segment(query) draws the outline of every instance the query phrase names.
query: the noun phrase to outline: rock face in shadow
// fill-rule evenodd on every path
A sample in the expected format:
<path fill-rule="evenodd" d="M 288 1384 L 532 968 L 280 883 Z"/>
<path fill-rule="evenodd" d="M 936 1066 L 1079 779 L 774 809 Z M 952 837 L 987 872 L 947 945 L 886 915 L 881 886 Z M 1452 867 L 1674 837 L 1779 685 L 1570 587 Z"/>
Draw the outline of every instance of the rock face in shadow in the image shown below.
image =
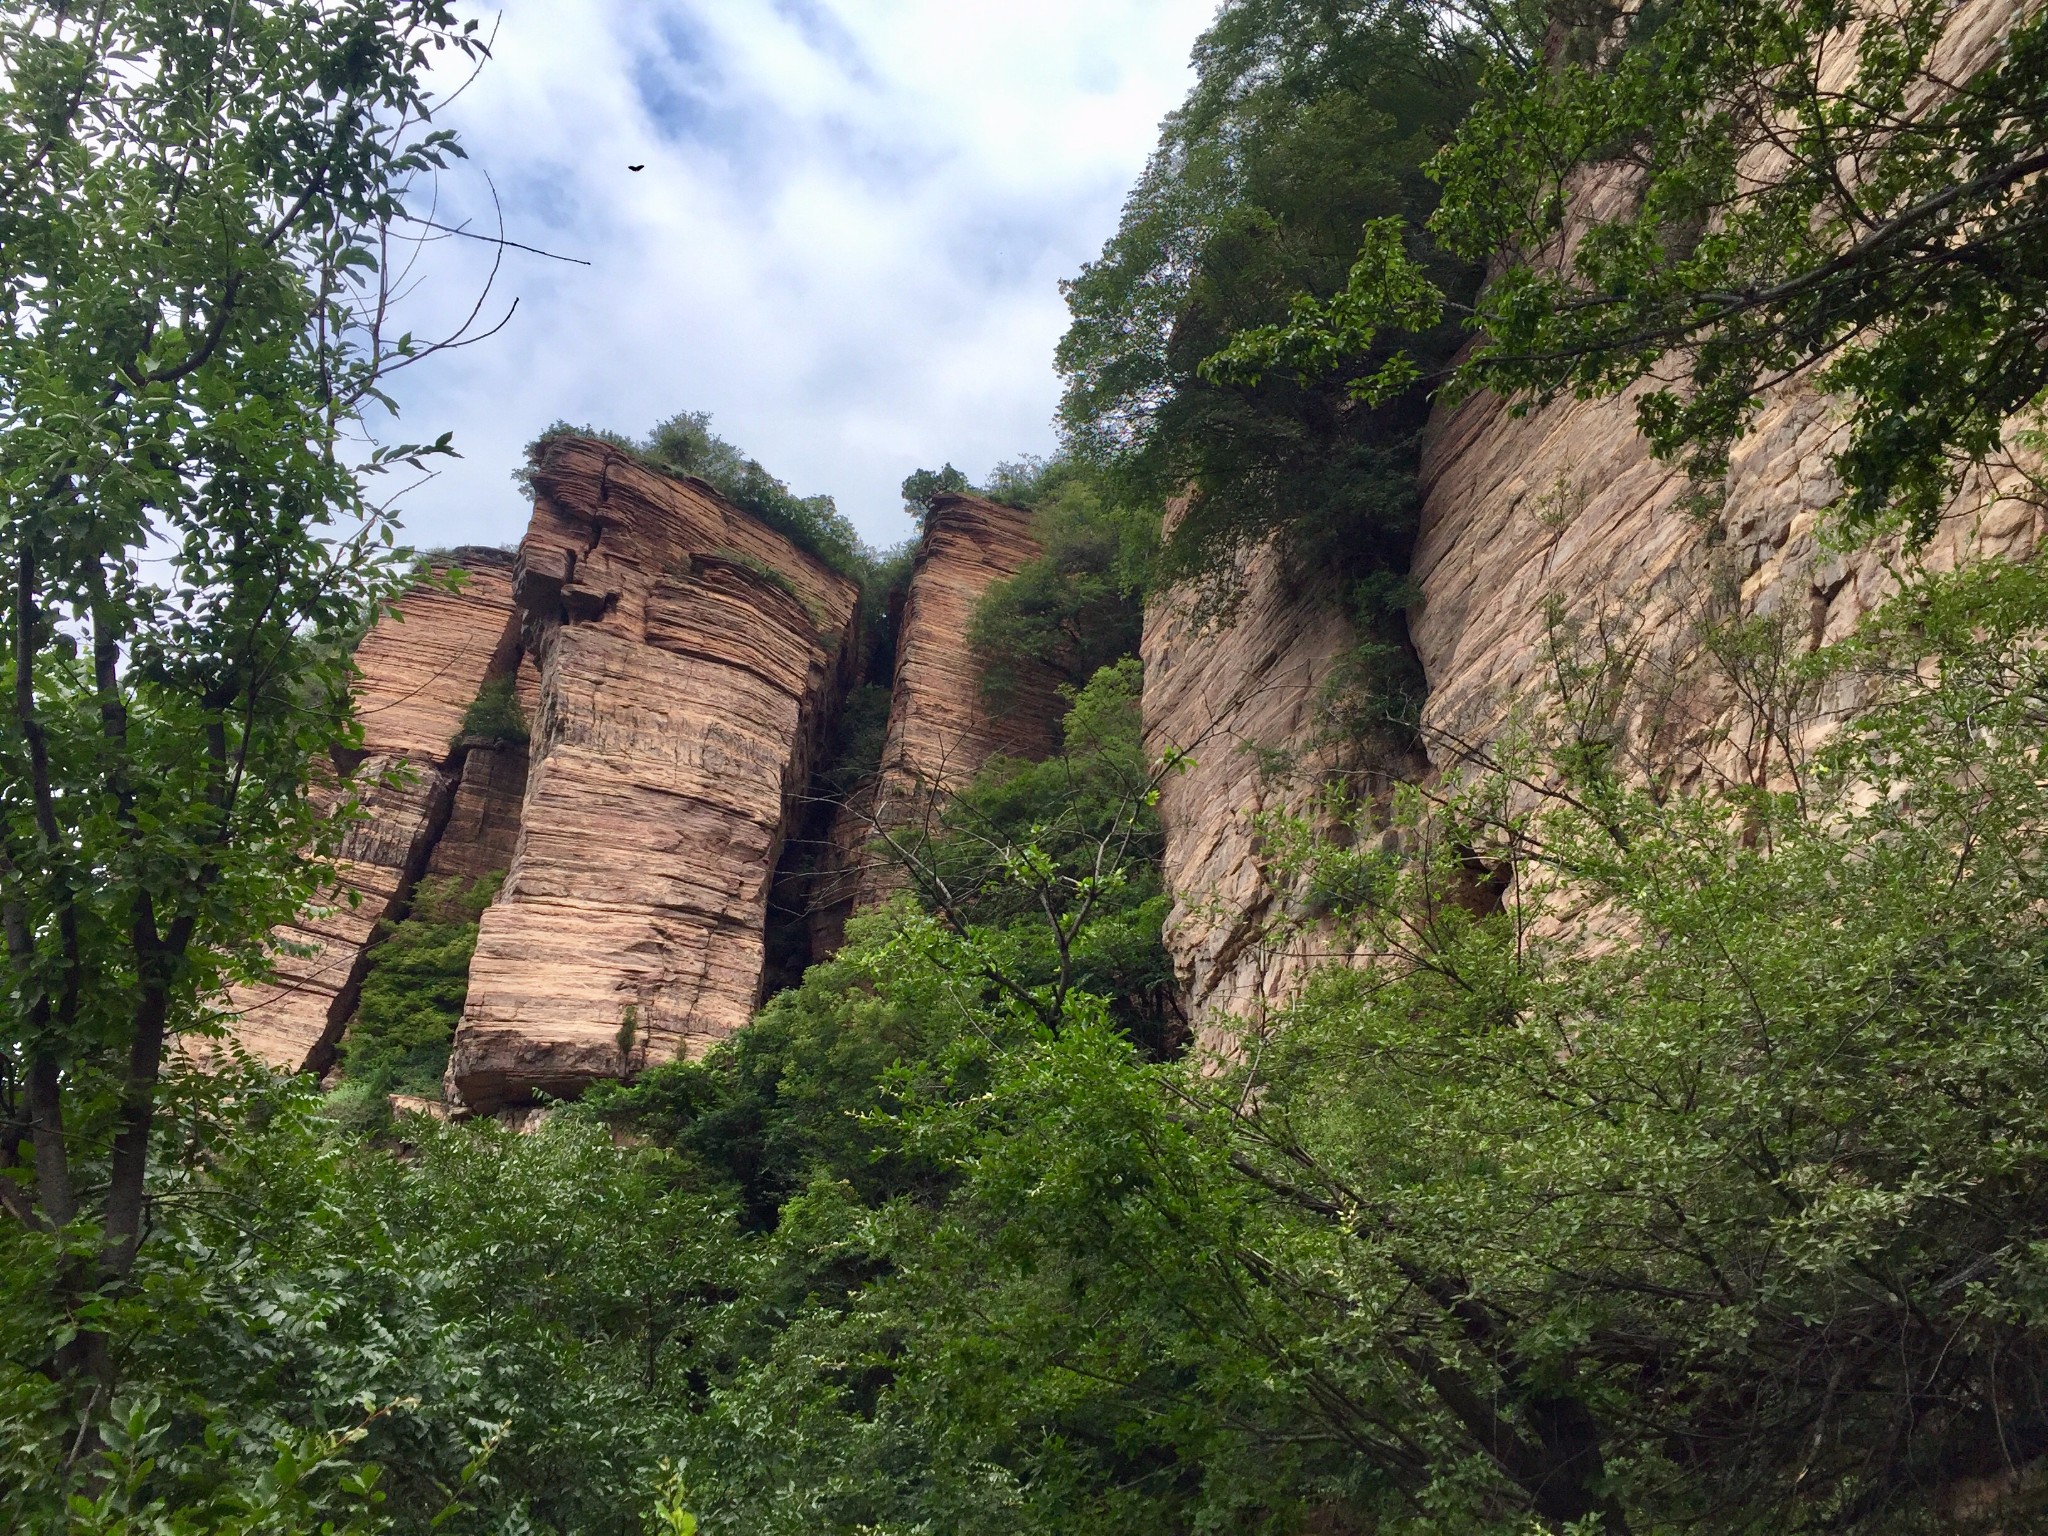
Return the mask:
<path fill-rule="evenodd" d="M 948 493 L 933 499 L 911 575 L 899 624 L 888 730 L 877 774 L 871 784 L 851 795 L 834 818 L 822 863 L 813 913 L 814 954 L 835 948 L 847 914 L 882 903 L 906 881 L 900 865 L 875 844 L 893 837 L 912 844 L 944 802 L 997 754 L 1041 759 L 1057 746 L 1062 705 L 1051 673 L 1026 674 L 1017 699 L 1003 709 L 993 709 L 981 694 L 981 666 L 967 639 L 975 607 L 991 585 L 1014 575 L 1043 552 L 1031 533 L 1031 513 L 974 496 Z"/>
<path fill-rule="evenodd" d="M 279 937 L 307 954 L 280 953 L 274 979 L 237 989 L 229 1000 L 236 1039 L 260 1059 L 287 1070 L 324 1070 L 351 1014 L 377 924 L 404 900 L 429 860 L 465 769 L 466 750 L 456 744 L 465 713 L 487 679 L 510 671 L 517 653 L 517 621 L 512 598 L 512 557 L 494 549 L 462 549 L 451 556 L 468 574 L 460 592 L 421 588 L 405 595 L 374 625 L 357 650 L 356 700 L 366 754 L 330 797 L 359 796 L 364 815 L 347 833 L 336 863 L 340 883 Z"/>
<path fill-rule="evenodd" d="M 706 484 L 658 476 L 602 442 L 569 437 L 550 443 L 534 470 L 535 510 L 515 579 L 524 647 L 538 674 L 519 838 L 501 897 L 484 915 L 447 1079 L 450 1097 L 475 1111 L 577 1093 L 591 1081 L 702 1051 L 746 1022 L 760 998 L 767 890 L 835 700 L 841 695 L 857 594 L 854 584 L 726 502 Z"/>
<path fill-rule="evenodd" d="M 426 873 L 470 881 L 508 870 L 516 851 L 528 774 L 528 749 L 525 743 L 507 742 L 473 745 L 465 752 L 445 827 L 433 849 Z"/>

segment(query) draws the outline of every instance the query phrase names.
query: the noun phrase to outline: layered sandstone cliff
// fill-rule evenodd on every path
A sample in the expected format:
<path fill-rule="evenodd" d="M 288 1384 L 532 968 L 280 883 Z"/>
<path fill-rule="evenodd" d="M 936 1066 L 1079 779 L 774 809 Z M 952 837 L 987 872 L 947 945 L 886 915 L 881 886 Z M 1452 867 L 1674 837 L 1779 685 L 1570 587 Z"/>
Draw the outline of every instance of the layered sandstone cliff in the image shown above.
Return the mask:
<path fill-rule="evenodd" d="M 1774 770 L 1748 698 L 1701 655 L 1710 627 L 1732 619 L 1770 617 L 1795 652 L 1839 639 L 1896 587 L 1896 546 L 1883 542 L 1845 555 L 1822 547 L 1818 523 L 1838 491 L 1827 458 L 1841 428 L 1834 404 L 1796 386 L 1778 392 L 1736 450 L 1718 510 L 1703 516 L 1683 474 L 1653 458 L 1635 429 L 1633 398 L 1567 402 L 1517 418 L 1496 398 L 1478 397 L 1432 421 L 1423 462 L 1424 513 L 1412 571 L 1422 595 L 1408 624 L 1428 685 L 1421 730 L 1430 762 L 1439 773 L 1487 753 L 1522 709 L 1539 704 L 1553 686 L 1558 655 L 1598 645 L 1629 653 L 1641 688 L 1618 725 L 1644 763 L 1760 780 Z M 1353 637 L 1328 600 L 1285 587 L 1270 561 L 1259 562 L 1234 625 L 1197 634 L 1170 600 L 1155 601 L 1147 618 L 1145 715 L 1149 750 L 1188 749 L 1194 765 L 1162 788 L 1165 878 L 1176 899 L 1166 934 L 1194 1020 L 1259 1020 L 1325 952 L 1312 928 L 1271 936 L 1286 897 L 1267 876 L 1256 820 L 1273 807 L 1303 808 L 1303 777 L 1275 777 L 1263 764 L 1312 747 L 1318 694 Z M 2025 556 L 2045 533 L 2040 513 L 2016 472 L 1973 476 L 1921 558 L 1936 569 L 1969 559 Z M 1816 735 L 1853 700 L 1843 686 L 1811 704 L 1807 728 Z"/>
<path fill-rule="evenodd" d="M 515 580 L 524 644 L 540 680 L 517 844 L 501 897 L 484 915 L 447 1079 L 450 1096 L 477 1111 L 580 1090 L 591 1081 L 700 1051 L 746 1022 L 759 1000 L 768 887 L 833 703 L 840 692 L 858 591 L 851 582 L 726 502 L 709 485 L 657 475 L 605 443 L 571 437 L 550 443 L 534 470 L 535 509 Z"/>
<path fill-rule="evenodd" d="M 1842 638 L 1896 586 L 1896 546 L 1882 543 L 1844 555 L 1822 547 L 1818 523 L 1838 490 L 1827 461 L 1840 426 L 1833 403 L 1791 387 L 1774 397 L 1734 456 L 1719 509 L 1703 516 L 1683 474 L 1653 458 L 1635 429 L 1632 398 L 1564 402 L 1517 419 L 1496 398 L 1478 397 L 1432 421 L 1423 463 L 1424 511 L 1412 572 L 1422 595 L 1408 624 L 1427 682 L 1421 736 L 1434 772 L 1484 756 L 1522 711 L 1548 698 L 1560 653 L 1627 652 L 1639 686 L 1615 723 L 1641 766 L 1764 781 L 1775 770 L 1761 720 L 1736 682 L 1702 655 L 1710 628 L 1733 619 L 1770 617 L 1793 652 Z M 1255 1024 L 1328 952 L 1317 930 L 1286 921 L 1288 893 L 1269 876 L 1257 819 L 1273 808 L 1300 813 L 1314 784 L 1317 697 L 1354 636 L 1328 599 L 1288 588 L 1270 560 L 1259 561 L 1233 626 L 1197 633 L 1169 597 L 1147 612 L 1145 714 L 1148 751 L 1187 750 L 1193 766 L 1163 784 L 1164 876 L 1176 900 L 1165 934 L 1197 1032 L 1212 1046 L 1226 1017 Z M 2024 556 L 2044 534 L 2041 515 L 2013 475 L 1974 477 L 1921 558 L 1938 568 L 1966 559 Z M 1808 706 L 1807 731 L 1816 736 L 1854 700 L 1849 682 Z M 1296 759 L 1296 772 L 1275 775 L 1274 757 Z"/>
<path fill-rule="evenodd" d="M 1305 969 L 1323 956 L 1317 936 L 1304 930 L 1276 942 L 1273 933 L 1283 896 L 1266 874 L 1257 831 L 1258 818 L 1270 811 L 1301 812 L 1309 786 L 1299 763 L 1282 768 L 1275 759 L 1314 752 L 1320 705 L 1336 667 L 1358 638 L 1328 594 L 1290 582 L 1270 553 L 1252 561 L 1242 602 L 1228 625 L 1200 626 L 1177 593 L 1148 604 L 1142 646 L 1145 680 L 1142 705 L 1147 755 L 1155 761 L 1180 753 L 1185 766 L 1161 780 L 1159 810 L 1164 836 L 1162 874 L 1174 901 L 1164 934 L 1189 1015 L 1197 1024 L 1216 1016 L 1255 1020 L 1283 999 Z"/>
<path fill-rule="evenodd" d="M 1422 596 L 1407 618 L 1428 687 L 1421 733 L 1434 772 L 1451 772 L 1485 750 L 1554 687 L 1556 658 L 1603 648 L 1629 658 L 1641 686 L 1615 726 L 1643 769 L 1769 778 L 1769 746 L 1741 689 L 1702 656 L 1709 632 L 1731 620 L 1771 619 L 1781 645 L 1805 650 L 1842 637 L 1895 587 L 1896 544 L 1881 543 L 1845 555 L 1823 547 L 1818 526 L 1839 489 L 1829 468 L 1843 407 L 1796 380 L 1776 388 L 1735 450 L 1725 483 L 1704 503 L 1680 471 L 1653 458 L 1635 428 L 1636 395 L 1560 402 L 1516 418 L 1498 398 L 1480 395 L 1431 419 L 1422 461 L 1422 521 L 1411 569 Z M 1167 880 L 1177 899 L 1167 936 L 1198 1028 L 1231 1015 L 1255 1021 L 1318 956 L 1312 935 L 1274 944 L 1261 938 L 1284 897 L 1266 878 L 1255 821 L 1277 792 L 1256 767 L 1260 754 L 1301 751 L 1313 737 L 1311 697 L 1350 639 L 1337 615 L 1258 568 L 1235 627 L 1215 635 L 1191 635 L 1167 593 L 1148 612 L 1146 722 L 1151 749 L 1213 741 L 1162 797 Z M 1972 477 L 1920 558 L 1937 569 L 1961 560 L 2025 555 L 2045 532 L 2018 470 Z M 1958 11 L 1936 57 L 1936 71 L 1961 79 L 1990 59 L 2014 9 L 1998 3 Z M 1574 212 L 1581 218 L 1607 216 L 1631 196 L 1623 170 L 1582 182 Z M 1806 731 L 1816 736 L 1855 701 L 1851 682 L 1810 703 Z"/>
<path fill-rule="evenodd" d="M 796 828 L 826 820 L 805 805 L 836 710 L 857 678 L 855 585 L 698 482 L 661 475 L 602 441 L 570 437 L 550 442 L 533 468 L 534 516 L 518 555 L 464 551 L 472 576 L 460 594 L 414 591 L 364 643 L 357 657 L 367 754 L 351 776 L 363 810 L 343 852 L 343 885 L 293 927 L 277 983 L 237 996 L 241 1042 L 282 1067 L 325 1069 L 348 1022 L 383 919 L 400 916 L 420 877 L 506 878 L 482 920 L 445 1085 L 455 1109 L 497 1113 L 704 1049 L 748 1021 L 765 987 L 771 890 L 801 887 L 782 851 Z M 966 633 L 985 590 L 1039 555 L 1024 511 L 961 495 L 936 505 L 900 610 L 886 742 L 878 773 L 837 809 L 810 914 L 796 913 L 795 945 L 829 953 L 856 895 L 877 901 L 891 886 L 867 847 L 875 826 L 902 829 L 998 754 L 1040 755 L 1055 745 L 1060 705 L 1050 677 L 1032 679 L 1011 709 L 988 710 Z M 530 732 L 464 737 L 464 718 L 486 687 L 513 689 Z"/>
<path fill-rule="evenodd" d="M 1564 400 L 1516 419 L 1498 398 L 1480 395 L 1432 419 L 1422 469 L 1424 516 L 1412 568 L 1424 595 L 1409 624 L 1430 685 L 1423 723 L 1432 757 L 1442 764 L 1492 740 L 1515 708 L 1544 692 L 1560 614 L 1569 628 L 1639 654 L 1675 695 L 1661 703 L 1650 753 L 1707 750 L 1714 769 L 1756 777 L 1768 771 L 1737 690 L 1697 663 L 1705 630 L 1730 618 L 1771 617 L 1793 643 L 1811 648 L 1843 636 L 1895 586 L 1896 541 L 1881 542 L 1843 556 L 1821 547 L 1818 524 L 1839 491 L 1829 460 L 1841 443 L 1844 403 L 1794 378 L 1769 392 L 1705 511 L 1681 473 L 1652 457 L 1634 425 L 1639 389 L 1605 400 Z M 1973 475 L 1954 499 L 1936 537 L 1915 558 L 1937 569 L 1962 559 L 2024 555 L 2040 535 L 2034 509 L 2014 495 L 2026 478 L 2011 466 Z M 1994 59 L 2020 8 L 1998 1 L 1953 9 L 1930 62 L 1928 79 L 1964 80 Z M 1579 186 L 1564 242 L 1591 220 L 1615 216 L 1634 196 L 1628 170 L 1620 163 Z M 1844 47 L 1831 58 L 1823 86 L 1846 87 L 1859 61 Z M 1775 143 L 1753 151 L 1754 174 L 1767 178 Z M 1620 722 L 1640 733 L 1646 720 Z"/>
<path fill-rule="evenodd" d="M 1652 458 L 1634 427 L 1632 399 L 1569 401 L 1516 420 L 1490 396 L 1475 399 L 1435 421 L 1424 463 L 1424 520 L 1413 567 L 1424 601 L 1410 615 L 1410 632 L 1431 685 L 1422 723 L 1433 760 L 1443 765 L 1494 740 L 1518 706 L 1541 696 L 1550 685 L 1553 652 L 1562 645 L 1627 647 L 1676 693 L 1659 700 L 1661 741 L 1639 743 L 1646 752 L 1697 747 L 1715 767 L 1750 779 L 1771 772 L 1746 703 L 1729 678 L 1699 663 L 1707 628 L 1735 617 L 1773 617 L 1795 651 L 1840 639 L 1896 587 L 1897 546 L 1888 540 L 1845 554 L 1826 549 L 1818 536 L 1822 515 L 1839 490 L 1827 464 L 1841 428 L 1837 405 L 1801 388 L 1777 392 L 1734 454 L 1719 510 L 1703 517 L 1682 474 Z M 2017 473 L 1973 476 L 1919 559 L 1937 569 L 1968 559 L 2023 556 L 2042 532 L 2037 508 L 2014 494 L 2024 483 Z M 1853 699 L 1838 696 L 1813 713 L 1814 731 Z"/>
<path fill-rule="evenodd" d="M 465 714 L 487 680 L 509 672 L 518 653 L 510 555 L 490 549 L 463 549 L 450 557 L 465 573 L 458 591 L 426 586 L 407 593 L 374 625 L 357 650 L 356 698 L 365 755 L 330 794 L 359 803 L 361 815 L 347 830 L 336 864 L 339 883 L 278 937 L 283 941 L 273 979 L 237 990 L 229 1001 L 236 1039 L 259 1058 L 288 1070 L 325 1070 L 352 1011 L 378 924 L 401 905 L 433 855 L 472 755 L 458 740 Z"/>
<path fill-rule="evenodd" d="M 1062 705 L 1050 673 L 1027 671 L 1016 697 L 996 710 L 981 695 L 982 666 L 968 640 L 975 607 L 993 584 L 1012 576 L 1043 553 L 1031 532 L 1031 513 L 975 496 L 943 493 L 931 503 L 898 623 L 893 688 L 886 739 L 875 781 L 848 797 L 829 831 L 814 904 L 813 931 L 821 948 L 835 944 L 847 912 L 875 905 L 904 884 L 902 867 L 881 845 L 890 840 L 910 848 L 946 800 L 996 755 L 1043 758 L 1057 746 Z"/>

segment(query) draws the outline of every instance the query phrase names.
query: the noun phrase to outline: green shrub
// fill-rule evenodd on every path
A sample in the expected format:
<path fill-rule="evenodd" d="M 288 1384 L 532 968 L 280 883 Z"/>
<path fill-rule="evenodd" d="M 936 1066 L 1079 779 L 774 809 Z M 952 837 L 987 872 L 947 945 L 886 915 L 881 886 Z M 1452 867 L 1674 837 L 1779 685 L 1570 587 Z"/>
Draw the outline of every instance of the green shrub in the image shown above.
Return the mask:
<path fill-rule="evenodd" d="M 460 1020 L 482 911 L 493 901 L 503 876 L 492 875 L 468 882 L 452 877 L 428 877 L 418 882 L 407 917 L 382 926 L 383 936 L 373 949 L 356 1012 L 343 1041 L 340 1064 L 346 1081 L 372 1093 L 400 1092 L 438 1099 L 456 1023 Z"/>
<path fill-rule="evenodd" d="M 921 468 L 906 477 L 901 486 L 901 493 L 907 510 L 921 517 L 929 515 L 933 500 L 940 494 L 955 492 L 971 492 L 975 490 L 964 473 L 948 462 L 938 471 Z"/>
<path fill-rule="evenodd" d="M 837 715 L 833 755 L 822 776 L 827 792 L 840 800 L 875 774 L 879 767 L 886 742 L 889 711 L 893 695 L 890 688 L 869 682 L 852 689 Z"/>
<path fill-rule="evenodd" d="M 1070 461 L 1033 465 L 1029 477 L 1013 473 L 1011 489 L 1033 498 L 1035 534 L 1045 553 L 1010 577 L 992 584 L 978 601 L 969 626 L 969 640 L 980 662 L 982 690 L 993 708 L 1004 709 L 1016 703 L 1034 672 L 1079 689 L 1103 668 L 1136 651 L 1142 627 L 1141 563 L 1146 540 L 1129 515 L 1105 501 L 1099 476 Z M 998 467 L 1015 473 L 1019 466 Z"/>
<path fill-rule="evenodd" d="M 528 446 L 528 467 L 514 476 L 530 488 L 532 466 L 548 442 L 565 435 L 591 436 L 613 445 L 659 473 L 701 479 L 741 509 L 843 575 L 865 583 L 877 558 L 828 494 L 799 497 L 757 461 L 711 431 L 707 412 L 682 412 L 655 425 L 646 438 L 638 440 L 607 430 L 557 421 Z"/>
<path fill-rule="evenodd" d="M 515 677 L 508 675 L 485 683 L 466 711 L 458 737 L 459 741 L 481 744 L 487 743 L 526 744 L 530 738 L 529 726 L 518 698 Z"/>

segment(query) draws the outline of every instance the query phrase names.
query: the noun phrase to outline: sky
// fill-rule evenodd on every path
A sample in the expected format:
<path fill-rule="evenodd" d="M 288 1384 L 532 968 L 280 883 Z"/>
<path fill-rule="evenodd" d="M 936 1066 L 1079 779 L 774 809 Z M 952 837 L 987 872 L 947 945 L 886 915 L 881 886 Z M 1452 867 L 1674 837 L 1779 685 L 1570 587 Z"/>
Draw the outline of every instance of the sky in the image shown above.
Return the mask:
<path fill-rule="evenodd" d="M 1156 140 L 1159 119 L 1187 94 L 1189 49 L 1215 8 L 1210 0 L 505 0 L 489 64 L 437 120 L 460 133 L 471 160 L 439 182 L 436 221 L 495 232 L 494 188 L 507 237 L 590 265 L 507 251 L 483 313 L 488 324 L 518 305 L 497 335 L 427 361 L 394 379 L 400 421 L 376 428 L 385 440 L 424 441 L 450 430 L 461 457 L 403 499 L 407 536 L 416 546 L 516 541 L 527 512 L 511 476 L 525 443 L 556 419 L 639 434 L 676 411 L 694 410 L 801 494 L 831 493 L 871 544 L 893 545 L 913 531 L 897 492 L 906 473 L 950 461 L 976 480 L 1001 461 L 1053 449 L 1059 384 L 1051 357 L 1066 320 L 1058 284 L 1098 252 Z M 424 338 L 475 301 L 495 247 L 449 238 L 421 253 L 405 319 Z"/>

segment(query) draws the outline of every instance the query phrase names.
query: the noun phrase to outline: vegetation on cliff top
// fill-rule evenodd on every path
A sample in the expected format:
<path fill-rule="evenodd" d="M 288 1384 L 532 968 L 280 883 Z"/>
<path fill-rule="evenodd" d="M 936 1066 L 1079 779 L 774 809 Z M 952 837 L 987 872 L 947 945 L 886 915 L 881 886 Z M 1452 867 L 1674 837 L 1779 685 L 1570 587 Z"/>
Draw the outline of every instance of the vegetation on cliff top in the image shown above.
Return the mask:
<path fill-rule="evenodd" d="M 800 497 L 753 458 L 711 430 L 709 412 L 682 412 L 657 423 L 644 438 L 636 439 L 606 428 L 555 422 L 527 447 L 528 465 L 515 472 L 515 481 L 530 487 L 532 461 L 558 436 L 585 436 L 603 440 L 660 473 L 703 480 L 739 508 L 865 588 L 889 557 L 869 549 L 829 494 Z"/>
<path fill-rule="evenodd" d="M 1110 470 L 1118 499 L 1159 509 L 1172 500 L 1180 508 L 1157 572 L 1162 581 L 1200 579 L 1227 595 L 1243 557 L 1274 537 L 1295 571 L 1354 577 L 1406 566 L 1418 508 L 1413 465 L 1428 397 L 1414 389 L 1362 406 L 1346 387 L 1378 360 L 1352 357 L 1325 376 L 1267 375 L 1244 381 L 1205 378 L 1199 365 L 1244 330 L 1282 320 L 1297 293 L 1332 294 L 1343 286 L 1365 220 L 1390 218 L 1412 232 L 1421 264 L 1447 292 L 1470 294 L 1481 268 L 1441 250 L 1424 233 L 1437 193 L 1422 168 L 1453 133 L 1472 99 L 1481 53 L 1433 24 L 1427 6 L 1392 4 L 1303 5 L 1294 0 L 1232 0 L 1197 46 L 1195 91 L 1165 122 L 1160 147 L 1128 200 L 1117 235 L 1065 290 L 1073 320 L 1056 356 L 1068 383 L 1061 413 L 1073 449 Z M 1459 337 L 1447 324 L 1415 344 L 1447 359 Z"/>
<path fill-rule="evenodd" d="M 0 734 L 0 898 L 10 967 L 0 1072 L 0 1522 L 49 1533 L 671 1531 L 778 1533 L 1431 1536 L 2026 1530 L 2048 1521 L 2048 1142 L 2042 732 L 2048 562 L 1922 574 L 1854 637 L 1815 654 L 1787 620 L 1700 621 L 1698 656 L 1658 678 L 1639 649 L 1558 627 L 1554 691 L 1461 777 L 1259 819 L 1261 858 L 1308 901 L 1246 916 L 1235 945 L 1320 940 L 1360 954 L 1213 1057 L 1185 1057 L 1157 863 L 1162 764 L 1144 758 L 1127 621 L 1134 550 L 1148 579 L 1200 580 L 1275 533 L 1295 562 L 1337 549 L 1356 600 L 1397 610 L 1420 384 L 1445 367 L 1476 263 L 1506 240 L 1508 275 L 1475 304 L 1560 353 L 1481 351 L 1501 382 L 1608 389 L 1636 367 L 1643 325 L 1679 326 L 1700 386 L 1647 421 L 1712 458 L 1771 366 L 1848 346 L 1850 524 L 1920 526 L 1991 410 L 2037 399 L 2038 22 L 1896 161 L 1865 136 L 1870 195 L 1799 156 L 1747 249 L 1719 240 L 1733 145 L 1769 112 L 1852 142 L 1894 108 L 1936 11 L 1907 0 L 1859 39 L 1871 93 L 1810 108 L 1813 50 L 1842 10 L 1674 4 L 1605 19 L 1356 0 L 1230 0 L 1201 47 L 1201 78 L 1107 252 L 1073 287 L 1069 417 L 1084 459 L 1004 482 L 1040 515 L 1048 557 L 984 605 L 980 638 L 1075 676 L 1062 750 L 1046 763 L 992 762 L 930 835 L 896 841 L 911 889 L 716 1051 L 566 1106 L 529 1137 L 485 1125 L 348 1125 L 305 1084 L 165 1050 L 319 886 L 307 764 L 350 745 L 339 636 L 405 574 L 328 523 L 377 520 L 327 447 L 381 365 L 343 296 L 414 170 L 451 150 L 389 129 L 422 106 L 417 43 L 464 40 L 437 8 L 129 3 L 78 19 L 0 7 L 5 417 L 0 430 L 12 709 Z M 380 948 L 348 1069 L 418 1082 L 452 1007 L 472 900 L 430 887 Z M 1653 192 L 1567 273 L 1520 267 L 1577 169 L 1636 156 Z M 1691 688 L 1742 700 L 1743 774 L 1635 758 L 1634 707 Z M 835 518 L 682 416 L 659 453 L 834 548 Z M 207 149 L 167 180 L 110 152 L 130 131 Z M 1813 246 L 1847 199 L 1883 221 L 1841 267 Z M 168 587 L 144 581 L 153 518 L 180 531 Z M 1187 490 L 1186 513 L 1154 565 L 1145 520 Z M 1448 141 L 1442 209 L 1420 168 Z"/>
<path fill-rule="evenodd" d="M 1910 0 L 1875 8 L 1834 0 L 1677 0 L 1649 8 L 1559 12 L 1548 48 L 1495 51 L 1472 113 L 1429 169 L 1444 195 L 1428 235 L 1467 260 L 1503 262 L 1479 296 L 1444 282 L 1412 226 L 1375 221 L 1341 292 L 1304 291 L 1283 321 L 1235 336 L 1202 371 L 1215 381 L 1354 379 L 1395 351 L 1402 376 L 1543 401 L 1566 393 L 1611 394 L 1649 377 L 1636 419 L 1658 453 L 1683 460 L 1708 495 L 1771 385 L 1800 373 L 1847 405 L 1847 439 L 1832 457 L 1844 487 L 1838 517 L 1852 535 L 1899 529 L 1924 542 L 1969 466 L 2011 460 L 2014 422 L 2038 411 L 2047 390 L 2048 152 L 2040 132 L 2048 90 L 2048 16 L 2030 4 L 1992 15 L 1991 47 L 1968 70 L 1939 51 L 1969 17 L 1949 0 Z M 1455 367 L 1445 367 L 1439 339 L 1445 315 L 1477 342 Z M 1595 208 L 1589 190 L 1619 184 L 1632 195 Z"/>

